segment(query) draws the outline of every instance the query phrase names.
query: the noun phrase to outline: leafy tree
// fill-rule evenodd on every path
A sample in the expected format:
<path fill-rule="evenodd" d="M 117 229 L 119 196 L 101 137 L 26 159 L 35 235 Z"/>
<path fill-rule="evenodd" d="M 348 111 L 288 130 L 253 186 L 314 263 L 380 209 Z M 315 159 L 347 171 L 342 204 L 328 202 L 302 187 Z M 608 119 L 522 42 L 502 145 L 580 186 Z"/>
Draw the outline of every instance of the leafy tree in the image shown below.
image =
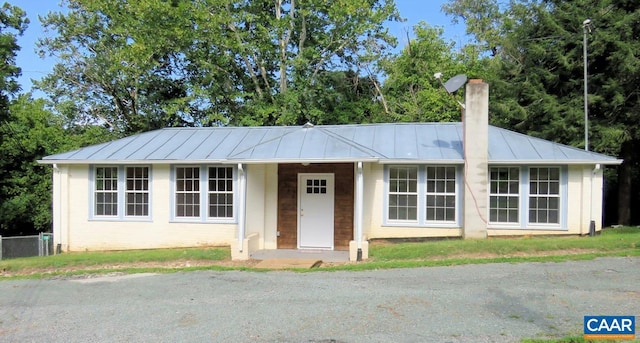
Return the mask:
<path fill-rule="evenodd" d="M 447 94 L 441 82 L 457 74 L 468 74 L 472 77 L 482 77 L 481 64 L 473 49 L 455 51 L 455 46 L 453 42 L 446 42 L 442 36 L 443 28 L 432 27 L 422 22 L 413 28 L 415 36 L 406 46 L 400 54 L 388 59 L 384 65 L 387 76 L 383 88 L 387 98 L 394 120 L 407 122 L 424 121 L 460 121 L 461 111 L 456 96 Z M 442 73 L 441 80 L 435 78 L 435 73 Z"/>
<path fill-rule="evenodd" d="M 123 134 L 167 126 L 232 124 L 250 125 L 296 124 L 317 118 L 320 112 L 314 97 L 329 71 L 360 72 L 376 62 L 395 41 L 385 32 L 384 21 L 399 19 L 393 0 L 335 0 L 331 1 L 315 0 L 302 1 L 288 0 L 215 0 L 175 1 L 67 0 L 68 13 L 51 13 L 43 20 L 46 27 L 56 32 L 56 36 L 40 41 L 41 54 L 53 54 L 61 60 L 52 73 L 38 84 L 56 102 L 56 108 L 73 122 L 104 123 Z"/>
<path fill-rule="evenodd" d="M 51 225 L 51 195 L 52 191 L 51 166 L 38 164 L 37 160 L 45 156 L 91 144 L 103 142 L 113 137 L 101 126 L 76 127 L 72 130 L 64 130 L 62 119 L 46 109 L 46 102 L 42 99 L 33 99 L 28 95 L 22 95 L 10 104 L 9 116 L 0 126 L 0 135 L 5 138 L 0 145 L 0 153 L 3 157 L 0 161 L 0 168 L 5 176 L 0 181 L 0 235 L 29 234 L 48 230 Z"/>
<path fill-rule="evenodd" d="M 477 45 L 493 56 L 492 64 L 497 76 L 492 85 L 492 113 L 498 117 L 497 123 L 502 126 L 578 147 L 584 147 L 583 134 L 584 123 L 583 100 L 583 21 L 588 18 L 593 21 L 588 34 L 589 48 L 589 104 L 590 148 L 596 151 L 621 156 L 625 161 L 618 171 L 618 223 L 630 224 L 632 196 L 638 200 L 636 181 L 640 173 L 639 154 L 640 133 L 637 126 L 640 121 L 640 94 L 637 86 L 640 81 L 640 59 L 636 52 L 640 50 L 640 9 L 635 2 L 611 0 L 589 1 L 529 0 L 511 1 L 499 8 L 490 1 L 453 0 L 445 7 L 446 11 L 466 21 L 468 33 L 475 35 Z"/>
<path fill-rule="evenodd" d="M 184 125 L 201 119 L 190 90 L 184 82 L 184 60 L 181 55 L 190 39 L 193 25 L 190 21 L 189 9 L 185 4 L 150 1 L 133 2 L 96 0 L 86 1 L 70 0 L 67 5 L 69 9 L 68 13 L 51 13 L 42 20 L 46 28 L 57 31 L 57 36 L 39 40 L 40 55 L 50 54 L 60 59 L 53 72 L 35 85 L 51 96 L 59 112 L 66 116 L 69 124 L 105 124 L 118 133 L 136 132 L 168 126 Z"/>
<path fill-rule="evenodd" d="M 0 60 L 2 64 L 0 71 L 0 120 L 3 120 L 6 116 L 10 96 L 19 91 L 19 86 L 16 79 L 21 73 L 21 69 L 15 65 L 15 61 L 16 53 L 20 48 L 17 43 L 17 36 L 22 35 L 29 22 L 24 11 L 17 6 L 13 6 L 8 3 L 4 3 L 0 9 Z"/>

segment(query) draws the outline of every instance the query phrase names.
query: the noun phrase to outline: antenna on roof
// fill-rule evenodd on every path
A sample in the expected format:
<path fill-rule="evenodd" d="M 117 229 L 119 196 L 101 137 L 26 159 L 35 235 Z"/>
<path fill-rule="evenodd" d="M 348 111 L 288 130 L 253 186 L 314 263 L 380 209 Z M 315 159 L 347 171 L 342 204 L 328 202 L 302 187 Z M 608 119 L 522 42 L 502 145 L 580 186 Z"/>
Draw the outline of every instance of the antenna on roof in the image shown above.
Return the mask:
<path fill-rule="evenodd" d="M 434 74 L 435 78 L 439 80 L 440 83 L 445 89 L 459 105 L 463 109 L 465 108 L 464 104 L 457 100 L 453 94 L 455 92 L 465 84 L 467 80 L 467 76 L 463 74 L 459 74 L 454 76 L 448 80 L 444 84 L 442 81 L 442 73 L 438 72 Z"/>

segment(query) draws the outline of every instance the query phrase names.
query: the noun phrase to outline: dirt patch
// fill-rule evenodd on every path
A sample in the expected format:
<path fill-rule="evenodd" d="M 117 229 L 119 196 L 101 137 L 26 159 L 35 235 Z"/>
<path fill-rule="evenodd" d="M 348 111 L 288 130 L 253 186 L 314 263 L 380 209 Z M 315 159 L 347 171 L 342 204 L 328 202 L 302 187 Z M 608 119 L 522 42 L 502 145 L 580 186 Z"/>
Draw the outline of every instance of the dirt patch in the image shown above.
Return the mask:
<path fill-rule="evenodd" d="M 98 270 L 107 270 L 116 273 L 121 270 L 132 269 L 179 269 L 195 267 L 206 267 L 215 266 L 235 268 L 252 267 L 256 265 L 259 261 L 255 260 L 242 261 L 222 260 L 213 261 L 211 260 L 174 260 L 163 262 L 139 262 L 114 264 L 82 265 L 57 268 L 53 267 L 41 268 L 32 268 L 15 271 L 0 271 L 0 277 L 25 276 L 37 274 L 49 274 L 53 275 L 62 274 L 68 274 L 80 271 L 88 271 L 89 273 L 84 275 L 97 274 L 90 272 Z"/>
<path fill-rule="evenodd" d="M 52 278 L 56 279 L 63 278 L 87 278 L 111 273 L 124 274 L 127 269 L 176 269 L 216 267 L 243 268 L 255 268 L 260 261 L 256 260 L 235 261 L 228 259 L 226 260 L 177 260 L 162 262 L 144 262 L 122 263 L 117 264 L 83 265 L 68 267 L 57 268 L 53 267 L 41 268 L 33 268 L 16 271 L 12 271 L 0 270 L 0 278 L 6 277 L 35 275 L 36 274 L 45 275 L 50 274 Z M 571 249 L 561 251 L 517 252 L 509 254 L 481 253 L 462 253 L 445 256 L 431 256 L 418 259 L 426 261 L 430 260 L 437 261 L 452 259 L 482 259 L 497 258 L 520 257 L 539 257 L 596 253 L 600 250 L 592 249 Z M 327 268 L 352 263 L 348 262 L 343 263 L 323 262 L 318 268 Z M 69 275 L 80 271 L 87 271 L 86 274 Z M 96 273 L 96 271 L 103 269 L 104 273 Z M 374 257 L 368 261 L 375 261 Z"/>

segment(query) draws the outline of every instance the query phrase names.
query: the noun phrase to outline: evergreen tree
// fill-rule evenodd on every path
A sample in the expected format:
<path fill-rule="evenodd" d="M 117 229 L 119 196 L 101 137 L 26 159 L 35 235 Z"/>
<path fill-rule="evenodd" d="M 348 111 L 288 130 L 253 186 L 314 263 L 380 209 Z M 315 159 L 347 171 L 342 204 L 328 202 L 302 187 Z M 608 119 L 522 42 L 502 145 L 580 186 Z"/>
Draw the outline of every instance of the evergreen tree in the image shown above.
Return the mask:
<path fill-rule="evenodd" d="M 492 82 L 491 109 L 493 123 L 518 131 L 578 147 L 584 148 L 583 69 L 583 21 L 591 18 L 591 25 L 587 28 L 588 40 L 588 99 L 590 150 L 619 156 L 624 162 L 617 172 L 618 206 L 617 223 L 631 224 L 631 204 L 639 200 L 637 183 L 640 175 L 640 133 L 638 129 L 640 122 L 640 57 L 637 53 L 640 49 L 640 7 L 635 1 L 607 0 L 592 1 L 528 0 L 511 1 L 500 8 L 491 1 L 453 0 L 444 9 L 467 22 L 468 33 L 474 35 L 476 46 L 482 48 L 491 58 L 496 77 Z"/>

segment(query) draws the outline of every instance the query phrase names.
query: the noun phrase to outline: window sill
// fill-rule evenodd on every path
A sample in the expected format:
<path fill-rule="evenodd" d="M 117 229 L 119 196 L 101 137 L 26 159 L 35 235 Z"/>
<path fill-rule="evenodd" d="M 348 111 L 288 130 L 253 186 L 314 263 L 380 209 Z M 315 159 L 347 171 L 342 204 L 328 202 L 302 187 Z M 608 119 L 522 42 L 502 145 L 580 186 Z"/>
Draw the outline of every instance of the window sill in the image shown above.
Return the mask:
<path fill-rule="evenodd" d="M 382 225 L 382 227 L 394 228 L 397 227 L 409 228 L 424 229 L 459 229 L 462 227 L 458 223 L 442 222 L 427 222 L 422 224 L 415 222 L 387 222 Z"/>
<path fill-rule="evenodd" d="M 92 222 L 153 222 L 152 218 L 150 217 L 96 217 L 92 217 L 88 219 L 88 220 Z"/>
<path fill-rule="evenodd" d="M 564 228 L 558 225 L 532 225 L 523 227 L 518 224 L 515 224 L 519 226 L 508 225 L 494 224 L 489 224 L 487 229 L 494 230 L 513 230 L 524 231 L 528 230 L 535 231 L 568 231 L 568 228 Z"/>
<path fill-rule="evenodd" d="M 173 218 L 169 220 L 169 223 L 176 223 L 203 224 L 236 224 L 238 223 L 236 219 L 220 220 L 210 220 L 212 219 L 203 220 L 200 218 L 188 219 L 190 218 Z"/>

